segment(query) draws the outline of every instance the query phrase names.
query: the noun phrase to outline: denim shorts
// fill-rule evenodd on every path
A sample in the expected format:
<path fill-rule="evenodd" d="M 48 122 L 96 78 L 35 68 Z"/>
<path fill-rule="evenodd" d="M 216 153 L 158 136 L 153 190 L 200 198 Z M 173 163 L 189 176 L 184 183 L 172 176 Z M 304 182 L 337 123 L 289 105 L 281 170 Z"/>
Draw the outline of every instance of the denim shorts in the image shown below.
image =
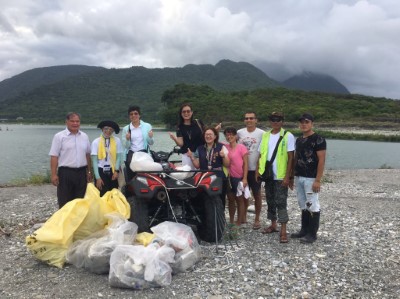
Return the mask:
<path fill-rule="evenodd" d="M 295 179 L 295 185 L 297 192 L 297 196 L 298 202 L 300 209 L 305 210 L 312 212 L 320 212 L 319 193 L 312 192 L 312 186 L 316 178 L 311 178 L 296 176 Z"/>

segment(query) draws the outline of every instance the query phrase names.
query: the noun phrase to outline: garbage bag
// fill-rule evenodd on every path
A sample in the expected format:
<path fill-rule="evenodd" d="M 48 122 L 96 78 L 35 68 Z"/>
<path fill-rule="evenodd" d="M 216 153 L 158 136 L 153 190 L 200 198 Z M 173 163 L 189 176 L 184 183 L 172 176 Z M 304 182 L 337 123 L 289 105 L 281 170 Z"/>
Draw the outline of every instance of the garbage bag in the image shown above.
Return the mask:
<path fill-rule="evenodd" d="M 79 268 L 83 268 L 93 273 L 99 274 L 108 273 L 109 271 L 109 263 L 111 254 L 117 245 L 129 244 L 133 244 L 137 231 L 138 227 L 135 223 L 127 221 L 118 213 L 115 212 L 104 216 L 110 220 L 107 228 L 94 233 L 82 240 L 75 241 L 69 248 L 66 254 L 66 261 Z"/>
<path fill-rule="evenodd" d="M 131 170 L 135 172 L 146 171 L 162 171 L 163 169 L 161 164 L 159 163 L 154 162 L 154 161 L 150 154 L 143 152 L 136 152 L 132 155 L 132 159 L 130 165 Z"/>
<path fill-rule="evenodd" d="M 183 180 L 191 176 L 193 176 L 194 173 L 189 171 L 191 170 L 191 166 L 188 165 L 184 165 L 182 166 L 178 166 L 177 165 L 176 170 L 182 171 L 186 171 L 184 172 L 171 172 L 170 175 L 175 178 L 181 180 Z"/>
<path fill-rule="evenodd" d="M 179 223 L 165 221 L 151 228 L 152 232 L 157 236 L 153 242 L 159 242 L 173 248 L 175 252 L 174 260 L 171 264 L 174 273 L 183 272 L 195 265 L 201 257 L 201 250 L 196 237 L 193 231 L 189 226 Z"/>
<path fill-rule="evenodd" d="M 142 245 L 146 246 L 150 244 L 153 240 L 155 236 L 154 234 L 146 232 L 143 232 L 138 234 L 137 233 L 135 243 L 139 244 L 137 245 Z"/>
<path fill-rule="evenodd" d="M 153 243 L 146 247 L 139 245 L 120 245 L 115 248 L 111 255 L 110 262 L 109 285 L 113 287 L 141 289 L 165 286 L 171 284 L 172 274 L 172 270 L 168 263 L 172 262 L 175 253 L 173 249 L 167 246 L 161 247 L 157 243 Z"/>
<path fill-rule="evenodd" d="M 78 198 L 69 202 L 56 212 L 45 222 L 43 226 L 30 235 L 26 237 L 26 245 L 29 251 L 38 259 L 56 267 L 62 268 L 66 259 L 65 255 L 68 248 L 74 241 L 82 239 L 97 231 L 104 229 L 108 221 L 105 215 L 115 211 L 119 213 L 127 220 L 130 216 L 130 206 L 123 194 L 117 188 L 105 193 L 102 198 L 97 188 L 92 183 L 88 183 L 85 195 L 83 199 Z"/>

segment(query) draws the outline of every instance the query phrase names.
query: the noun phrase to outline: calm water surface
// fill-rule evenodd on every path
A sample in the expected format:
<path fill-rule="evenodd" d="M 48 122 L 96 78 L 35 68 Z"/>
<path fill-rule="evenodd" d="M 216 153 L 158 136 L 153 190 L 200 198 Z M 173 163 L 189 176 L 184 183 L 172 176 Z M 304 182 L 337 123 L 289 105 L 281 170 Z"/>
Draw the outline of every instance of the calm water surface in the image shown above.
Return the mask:
<path fill-rule="evenodd" d="M 64 126 L 38 125 L 12 125 L 0 124 L 1 129 L 0 134 L 0 154 L 1 160 L 0 184 L 4 184 L 15 179 L 28 178 L 33 174 L 40 173 L 44 174 L 50 169 L 49 164 L 49 158 L 48 154 L 54 134 L 64 129 Z M 400 168 L 400 143 L 336 140 L 327 140 L 328 144 L 327 169 L 352 169 L 379 168 L 384 165 L 394 168 Z M 167 131 L 161 130 L 154 130 L 155 145 L 151 149 L 167 151 L 173 147 L 174 143 L 168 136 Z M 100 136 L 100 130 L 94 127 L 82 126 L 82 130 L 88 134 L 91 141 Z M 117 136 L 121 137 L 121 133 Z M 220 140 L 224 140 L 223 136 Z"/>

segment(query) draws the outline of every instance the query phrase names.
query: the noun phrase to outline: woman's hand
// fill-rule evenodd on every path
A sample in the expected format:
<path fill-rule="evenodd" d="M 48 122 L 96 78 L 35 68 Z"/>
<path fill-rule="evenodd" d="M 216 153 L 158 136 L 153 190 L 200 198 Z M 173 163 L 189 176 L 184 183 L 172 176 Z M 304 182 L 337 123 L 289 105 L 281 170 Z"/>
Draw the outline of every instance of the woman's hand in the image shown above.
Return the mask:
<path fill-rule="evenodd" d="M 98 190 L 102 190 L 102 188 L 104 184 L 101 178 L 97 179 L 96 180 L 96 186 Z"/>

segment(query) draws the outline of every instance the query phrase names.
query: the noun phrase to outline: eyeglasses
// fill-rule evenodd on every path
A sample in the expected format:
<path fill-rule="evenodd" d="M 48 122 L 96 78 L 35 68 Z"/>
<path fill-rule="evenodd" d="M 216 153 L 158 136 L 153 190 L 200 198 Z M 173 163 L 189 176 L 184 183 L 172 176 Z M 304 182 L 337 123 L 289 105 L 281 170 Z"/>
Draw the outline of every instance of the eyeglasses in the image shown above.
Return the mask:
<path fill-rule="evenodd" d="M 182 113 L 191 113 L 193 111 L 189 110 L 182 110 Z"/>
<path fill-rule="evenodd" d="M 281 122 L 282 120 L 282 118 L 271 118 L 270 121 L 273 122 Z"/>
<path fill-rule="evenodd" d="M 253 120 L 256 118 L 254 117 L 246 117 L 243 119 L 248 120 Z"/>

